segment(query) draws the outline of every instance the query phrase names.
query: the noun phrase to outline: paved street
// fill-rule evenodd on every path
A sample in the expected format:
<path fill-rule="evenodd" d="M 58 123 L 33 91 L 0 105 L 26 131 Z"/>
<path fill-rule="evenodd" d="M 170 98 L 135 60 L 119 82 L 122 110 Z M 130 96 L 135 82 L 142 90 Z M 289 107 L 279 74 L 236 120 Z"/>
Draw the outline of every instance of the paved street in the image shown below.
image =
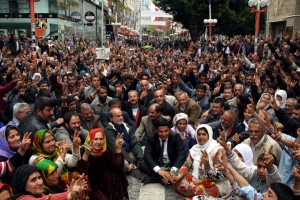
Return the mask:
<path fill-rule="evenodd" d="M 173 186 L 169 186 L 165 187 L 158 183 L 144 185 L 140 183 L 140 181 L 130 176 L 127 176 L 127 177 L 129 184 L 129 194 L 130 200 L 175 200 L 176 198 Z"/>

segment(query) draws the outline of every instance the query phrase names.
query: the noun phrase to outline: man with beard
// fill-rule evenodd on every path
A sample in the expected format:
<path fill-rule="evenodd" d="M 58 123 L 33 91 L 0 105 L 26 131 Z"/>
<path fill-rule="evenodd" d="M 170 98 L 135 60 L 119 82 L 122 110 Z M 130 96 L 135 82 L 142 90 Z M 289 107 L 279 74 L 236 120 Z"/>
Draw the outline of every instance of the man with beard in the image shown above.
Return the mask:
<path fill-rule="evenodd" d="M 141 119 L 143 116 L 147 115 L 147 109 L 143 106 L 138 103 L 138 98 L 139 100 L 138 93 L 136 90 L 132 90 L 128 92 L 128 101 L 124 102 L 123 101 L 122 110 L 126 112 L 127 112 L 131 120 L 135 122 L 136 127 L 138 127 L 140 125 Z"/>
<path fill-rule="evenodd" d="M 124 144 L 123 145 L 122 150 L 122 154 L 125 160 L 124 171 L 126 172 L 130 172 L 134 169 L 135 169 L 139 161 L 143 160 L 143 152 L 134 134 L 135 132 L 135 128 L 134 126 L 130 126 L 126 123 L 124 121 L 123 114 L 120 108 L 111 108 L 109 117 L 110 121 L 109 124 L 105 127 L 105 131 L 107 139 L 107 147 L 113 151 L 115 151 L 115 144 L 116 138 L 119 133 L 123 135 Z"/>
<path fill-rule="evenodd" d="M 91 106 L 94 113 L 94 114 L 98 114 L 98 115 L 105 112 L 108 112 L 108 103 L 112 98 L 107 95 L 107 88 L 103 86 L 101 86 L 98 90 L 97 92 L 98 96 L 92 101 Z"/>
<path fill-rule="evenodd" d="M 79 136 L 80 136 L 82 142 L 84 142 L 89 132 L 81 127 L 80 126 L 80 119 L 79 115 L 75 112 L 73 111 L 69 111 L 71 112 L 67 112 L 64 116 L 64 125 L 59 128 L 58 129 L 55 135 L 55 141 L 61 141 L 65 139 L 66 140 L 66 144 L 70 144 L 71 149 L 69 150 L 72 151 L 73 149 L 73 137 L 75 132 L 79 132 Z"/>
<path fill-rule="evenodd" d="M 104 128 L 100 120 L 100 116 L 98 115 L 93 114 L 93 113 L 92 109 L 90 105 L 86 103 L 82 103 L 80 106 L 80 124 L 85 130 L 90 131 L 90 130 L 95 128 L 99 128 L 103 129 Z"/>
<path fill-rule="evenodd" d="M 86 87 L 85 86 L 84 93 L 85 98 L 87 98 L 88 97 L 98 89 L 100 84 L 100 78 L 98 76 L 94 75 L 90 77 L 92 78 L 91 79 L 90 86 Z"/>
<path fill-rule="evenodd" d="M 143 117 L 142 116 L 141 122 L 137 129 L 135 133 L 135 135 L 139 142 L 141 146 L 144 146 L 147 137 L 152 134 L 155 133 L 155 123 L 156 123 L 158 119 L 163 118 L 171 120 L 169 118 L 161 114 L 162 109 L 160 105 L 156 103 L 153 103 L 148 109 L 148 115 Z"/>

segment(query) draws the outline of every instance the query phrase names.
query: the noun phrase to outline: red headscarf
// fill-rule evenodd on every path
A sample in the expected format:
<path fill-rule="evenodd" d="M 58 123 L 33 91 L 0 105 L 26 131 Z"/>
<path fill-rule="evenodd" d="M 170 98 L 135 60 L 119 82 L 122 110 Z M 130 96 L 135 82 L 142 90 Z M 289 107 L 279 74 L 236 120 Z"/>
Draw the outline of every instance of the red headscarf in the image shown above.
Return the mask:
<path fill-rule="evenodd" d="M 97 151 L 96 151 L 92 149 L 91 155 L 96 157 L 100 156 L 105 152 L 107 147 L 106 138 L 105 132 L 101 129 L 100 128 L 96 128 L 91 130 L 90 131 L 85 141 L 84 146 L 90 146 L 91 142 L 94 140 L 96 133 L 100 132 L 101 134 L 102 132 L 103 138 L 103 145 L 101 149 Z"/>

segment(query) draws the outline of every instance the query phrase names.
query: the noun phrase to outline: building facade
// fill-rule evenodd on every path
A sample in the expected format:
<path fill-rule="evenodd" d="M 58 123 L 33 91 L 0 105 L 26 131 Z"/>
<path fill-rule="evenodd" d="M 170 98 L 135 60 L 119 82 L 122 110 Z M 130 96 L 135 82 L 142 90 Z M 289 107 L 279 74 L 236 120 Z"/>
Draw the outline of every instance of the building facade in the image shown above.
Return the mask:
<path fill-rule="evenodd" d="M 94 40 L 98 40 L 101 39 L 101 28 L 104 27 L 104 32 L 105 34 L 106 20 L 104 16 L 104 24 L 102 27 L 102 5 L 101 1 L 93 0 L 40 0 L 39 2 L 35 2 L 35 7 L 36 29 L 42 29 L 42 35 L 40 36 L 46 37 L 51 35 L 61 37 L 67 37 L 86 38 Z M 0 0 L 0 34 L 13 33 L 20 36 L 20 33 L 25 32 L 28 37 L 30 37 L 30 10 L 29 3 L 25 0 Z M 89 23 L 86 19 L 87 17 L 85 16 L 88 11 L 94 15 L 94 21 Z M 107 6 L 104 6 L 104 13 L 108 12 Z"/>
<path fill-rule="evenodd" d="M 292 36 L 293 35 L 300 31 L 300 1 L 298 0 L 271 0 L 268 8 L 266 26 L 266 36 L 281 37 L 288 35 Z"/>

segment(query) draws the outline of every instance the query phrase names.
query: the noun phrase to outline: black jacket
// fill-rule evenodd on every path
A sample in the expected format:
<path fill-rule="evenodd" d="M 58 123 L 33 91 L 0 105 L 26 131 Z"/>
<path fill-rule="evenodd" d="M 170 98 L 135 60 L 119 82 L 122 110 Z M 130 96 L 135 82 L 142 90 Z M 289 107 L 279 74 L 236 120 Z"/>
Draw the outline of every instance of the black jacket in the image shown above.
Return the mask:
<path fill-rule="evenodd" d="M 35 114 L 35 112 L 31 112 L 33 113 L 28 114 L 20 123 L 18 127 L 19 130 L 21 135 L 23 136 L 26 132 L 31 132 L 31 139 L 33 139 L 33 135 L 39 130 L 44 129 L 49 129 L 48 125 L 47 127 L 47 122 L 44 121 Z"/>
<path fill-rule="evenodd" d="M 186 158 L 184 152 L 183 147 L 183 143 L 181 138 L 180 135 L 171 131 L 171 132 L 168 138 L 168 156 L 171 163 L 171 167 L 175 167 L 179 169 L 180 169 Z M 152 169 L 156 166 L 160 166 L 158 165 L 161 152 L 162 151 L 160 141 L 157 133 L 155 133 L 148 137 L 146 141 L 145 149 L 144 154 L 144 160 L 147 165 L 150 169 Z"/>
<path fill-rule="evenodd" d="M 122 110 L 126 112 L 127 112 L 127 113 L 132 121 L 134 121 L 137 128 L 140 124 L 141 120 L 142 117 L 147 115 L 147 108 L 139 104 L 138 106 L 139 108 L 139 114 L 137 120 L 135 120 L 135 119 L 132 112 L 132 107 L 131 107 L 129 102 L 127 100 L 126 102 L 122 102 Z"/>

